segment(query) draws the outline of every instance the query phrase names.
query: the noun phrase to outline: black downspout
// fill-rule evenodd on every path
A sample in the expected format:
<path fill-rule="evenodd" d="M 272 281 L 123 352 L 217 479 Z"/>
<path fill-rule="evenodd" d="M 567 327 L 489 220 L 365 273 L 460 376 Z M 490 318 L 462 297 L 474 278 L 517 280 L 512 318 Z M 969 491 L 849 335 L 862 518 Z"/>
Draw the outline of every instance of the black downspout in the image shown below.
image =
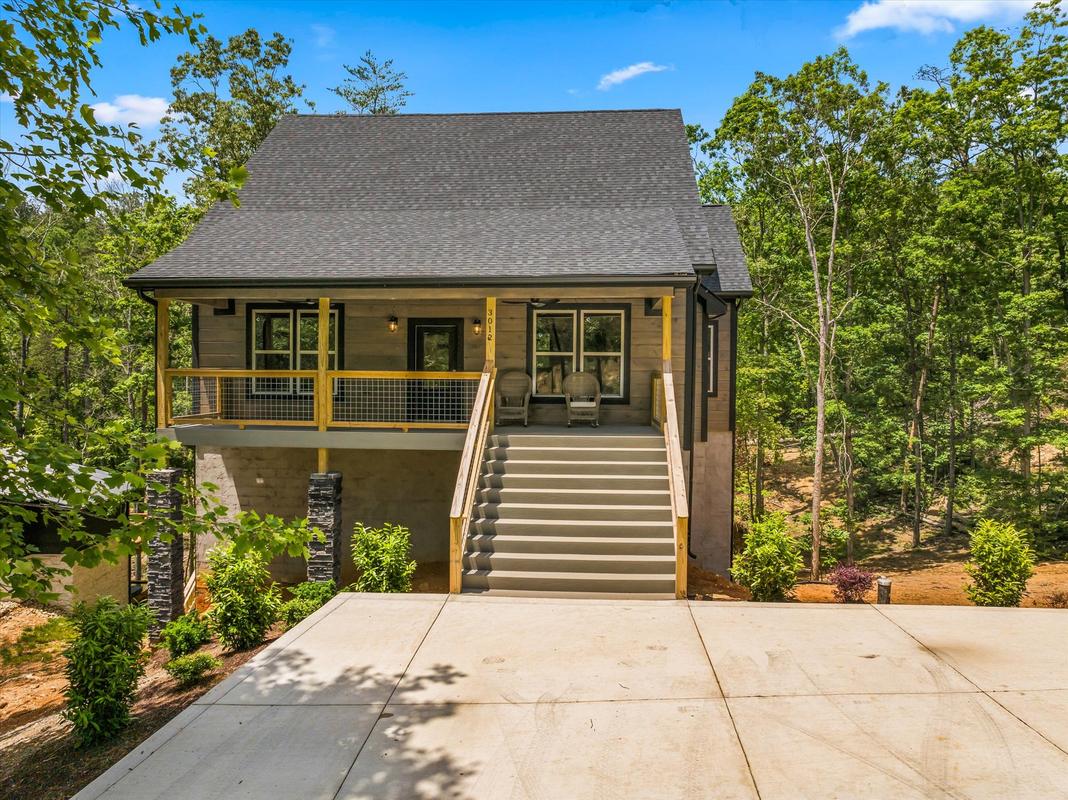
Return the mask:
<path fill-rule="evenodd" d="M 684 383 L 686 390 L 684 401 L 684 420 L 683 443 L 689 452 L 688 499 L 689 507 L 688 511 L 692 517 L 692 509 L 694 462 L 694 406 L 695 358 L 696 304 L 695 300 L 697 281 L 686 290 L 686 318 L 684 359 L 685 363 Z M 697 559 L 692 547 L 692 537 L 687 538 L 688 555 L 689 559 Z"/>
<path fill-rule="evenodd" d="M 729 413 L 729 428 L 732 435 L 731 460 L 730 527 L 729 565 L 733 565 L 734 546 L 735 488 L 736 441 L 735 428 L 736 381 L 737 363 L 737 319 L 741 301 L 739 299 L 731 302 L 730 346 L 731 352 L 729 391 L 730 402 Z"/>

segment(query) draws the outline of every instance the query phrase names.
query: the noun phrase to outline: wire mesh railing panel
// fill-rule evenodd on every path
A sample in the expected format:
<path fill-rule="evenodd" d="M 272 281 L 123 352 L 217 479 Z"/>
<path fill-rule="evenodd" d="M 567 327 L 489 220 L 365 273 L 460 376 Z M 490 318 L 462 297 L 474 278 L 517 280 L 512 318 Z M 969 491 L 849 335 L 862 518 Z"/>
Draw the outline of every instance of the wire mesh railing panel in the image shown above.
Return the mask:
<path fill-rule="evenodd" d="M 291 376 L 273 372 L 258 374 L 246 372 L 236 375 L 224 375 L 217 373 L 197 375 L 191 370 L 172 375 L 170 393 L 170 419 L 178 423 L 228 423 L 313 425 L 316 421 L 316 385 L 314 373 L 296 372 Z"/>
<path fill-rule="evenodd" d="M 462 427 L 468 425 L 478 386 L 478 378 L 456 377 L 387 377 L 350 375 L 334 377 L 331 423 L 337 425 L 457 426 Z"/>

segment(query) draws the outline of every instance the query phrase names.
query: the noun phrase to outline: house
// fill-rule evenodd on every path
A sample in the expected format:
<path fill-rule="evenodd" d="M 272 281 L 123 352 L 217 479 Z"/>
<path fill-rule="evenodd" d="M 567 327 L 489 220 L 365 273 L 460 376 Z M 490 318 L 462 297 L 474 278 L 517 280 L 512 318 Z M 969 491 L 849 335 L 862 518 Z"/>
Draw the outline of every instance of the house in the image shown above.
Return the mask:
<path fill-rule="evenodd" d="M 50 578 L 46 593 L 52 595 L 47 604 L 69 612 L 77 601 L 92 602 L 104 596 L 110 596 L 122 606 L 137 598 L 144 582 L 140 553 L 111 561 L 104 559 L 92 565 L 68 564 L 64 557 L 68 549 L 82 550 L 107 537 L 119 527 L 118 515 L 129 513 L 123 497 L 129 490 L 128 484 L 121 483 L 109 472 L 73 463 L 64 466 L 73 483 L 81 486 L 77 499 L 63 498 L 35 489 L 31 481 L 20 479 L 29 469 L 21 452 L 11 451 L 4 454 L 15 478 L 9 486 L 10 491 L 3 499 L 6 506 L 20 509 L 21 535 L 30 552 L 44 567 L 61 571 Z M 71 541 L 64 528 L 75 524 L 81 533 L 78 541 Z M 69 518 L 69 514 L 77 514 L 76 522 Z M 50 466 L 45 473 L 56 474 Z"/>
<path fill-rule="evenodd" d="M 251 159 L 239 207 L 217 203 L 181 246 L 133 275 L 127 283 L 157 305 L 158 428 L 196 450 L 197 480 L 217 485 L 220 498 L 232 508 L 309 518 L 328 535 L 310 562 L 282 558 L 272 567 L 280 580 L 329 575 L 352 579 L 347 542 L 353 524 L 392 521 L 410 527 L 417 561 L 447 563 L 451 590 L 682 595 L 688 562 L 723 573 L 731 560 L 736 311 L 751 287 L 730 209 L 700 204 L 683 119 L 678 110 L 367 116 L 284 116 Z M 169 308 L 191 302 L 194 314 L 193 365 L 183 369 L 169 362 Z M 565 377 L 580 371 L 598 381 L 573 397 L 589 413 L 599 387 L 599 424 L 566 424 Z M 500 418 L 523 397 L 499 394 L 502 386 L 521 385 L 530 376 L 529 425 Z"/>

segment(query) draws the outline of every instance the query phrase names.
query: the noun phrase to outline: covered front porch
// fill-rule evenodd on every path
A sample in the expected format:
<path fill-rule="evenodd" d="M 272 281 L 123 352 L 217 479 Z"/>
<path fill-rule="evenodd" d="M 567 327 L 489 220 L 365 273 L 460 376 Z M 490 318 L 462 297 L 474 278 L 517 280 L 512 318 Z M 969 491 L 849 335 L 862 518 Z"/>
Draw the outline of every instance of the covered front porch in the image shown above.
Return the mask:
<path fill-rule="evenodd" d="M 656 415 L 655 388 L 664 360 L 681 362 L 681 325 L 672 326 L 672 314 L 682 311 L 663 287 L 606 287 L 597 290 L 572 288 L 564 298 L 538 299 L 545 287 L 503 290 L 493 296 L 472 290 L 442 290 L 430 301 L 426 291 L 337 289 L 328 296 L 301 297 L 294 291 L 245 289 L 237 299 L 230 290 L 157 290 L 157 427 L 187 444 L 314 447 L 406 447 L 392 433 L 409 433 L 431 449 L 460 447 L 482 379 L 517 371 L 531 376 L 530 424 L 562 424 L 565 420 L 560 383 L 569 372 L 591 373 L 602 386 L 602 424 L 648 424 Z M 172 357 L 170 315 L 179 303 L 193 308 L 193 357 Z"/>
<path fill-rule="evenodd" d="M 672 364 L 682 364 L 682 312 L 670 287 L 606 286 L 568 289 L 562 298 L 540 299 L 545 287 L 506 288 L 492 294 L 474 289 L 442 289 L 430 300 L 426 290 L 337 289 L 302 298 L 299 290 L 243 289 L 240 298 L 223 296 L 226 290 L 156 290 L 158 428 L 185 444 L 197 447 L 199 470 L 208 482 L 229 487 L 228 506 L 290 516 L 299 512 L 301 484 L 307 489 L 310 519 L 312 487 L 296 476 L 312 474 L 312 485 L 332 474 L 324 514 L 314 525 L 331 531 L 329 546 L 335 553 L 354 521 L 412 520 L 413 531 L 438 561 L 439 545 L 447 542 L 450 590 L 460 591 L 465 562 L 475 563 L 469 542 L 471 531 L 487 529 L 499 510 L 496 496 L 486 486 L 500 375 L 511 372 L 531 375 L 530 428 L 508 424 L 499 431 L 567 432 L 561 386 L 563 376 L 580 371 L 596 375 L 602 387 L 601 428 L 582 427 L 585 434 L 656 433 L 665 466 L 652 468 L 671 483 L 669 518 L 679 555 L 675 584 L 684 592 L 687 509 Z M 194 307 L 192 366 L 172 364 L 170 315 L 175 303 Z M 589 466 L 599 475 L 617 468 L 608 463 Z M 596 512 L 603 527 L 615 511 Z M 565 522 L 571 509 L 559 508 Z"/>

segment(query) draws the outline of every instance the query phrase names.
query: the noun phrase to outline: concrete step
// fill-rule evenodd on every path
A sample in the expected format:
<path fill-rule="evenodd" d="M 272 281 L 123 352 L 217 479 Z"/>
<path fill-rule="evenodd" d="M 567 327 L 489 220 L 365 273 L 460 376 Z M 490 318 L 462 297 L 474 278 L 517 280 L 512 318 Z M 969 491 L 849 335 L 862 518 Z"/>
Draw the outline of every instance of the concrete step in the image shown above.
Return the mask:
<path fill-rule="evenodd" d="M 530 598 L 543 599 L 584 599 L 607 600 L 624 600 L 640 602 L 675 600 L 674 592 L 647 592 L 636 594 L 626 592 L 566 591 L 521 590 L 509 589 L 473 589 L 467 588 L 462 590 L 463 594 L 496 597 Z"/>
<path fill-rule="evenodd" d="M 468 553 L 544 553 L 660 555 L 674 556 L 674 541 L 669 527 L 662 535 L 653 537 L 627 536 L 570 536 L 470 533 L 466 539 Z"/>
<path fill-rule="evenodd" d="M 573 505 L 577 504 L 631 506 L 649 505 L 670 507 L 670 495 L 667 489 L 642 490 L 634 489 L 591 489 L 554 487 L 550 488 L 526 488 L 514 487 L 510 485 L 503 488 L 492 487 L 479 489 L 476 502 L 487 503 L 508 503 L 556 505 L 560 504 Z"/>
<path fill-rule="evenodd" d="M 596 593 L 639 594 L 655 592 L 668 594 L 674 592 L 674 574 L 620 573 L 594 572 L 562 572 L 467 569 L 462 573 L 462 585 L 465 590 L 507 590 L 553 592 L 575 591 Z"/>
<path fill-rule="evenodd" d="M 543 553 L 520 552 L 516 553 L 493 553 L 477 552 L 464 556 L 464 568 L 470 570 L 565 573 L 575 572 L 588 573 L 645 574 L 674 574 L 675 563 L 674 555 L 662 555 Z"/>
<path fill-rule="evenodd" d="M 519 536 L 573 536 L 644 537 L 653 538 L 663 536 L 674 538 L 673 524 L 670 519 L 666 521 L 650 521 L 629 519 L 621 520 L 530 519 L 498 518 L 484 518 L 476 515 L 471 524 L 471 532 L 478 534 L 501 534 Z"/>
<path fill-rule="evenodd" d="M 620 575 L 642 574 L 651 575 L 675 574 L 675 555 L 621 555 L 601 553 L 490 553 L 476 552 L 464 556 L 464 569 L 483 569 L 511 571 L 568 572 L 613 572 Z"/>
<path fill-rule="evenodd" d="M 654 490 L 669 491 L 669 482 L 665 470 L 661 470 L 664 474 L 660 476 L 652 475 L 633 475 L 609 473 L 597 475 L 587 474 L 521 473 L 517 472 L 503 473 L 484 472 L 481 483 L 482 488 L 496 488 L 549 489 L 562 488 L 596 490 L 617 490 L 621 491 L 644 490 Z"/>
<path fill-rule="evenodd" d="M 529 447 L 508 445 L 510 446 L 487 447 L 484 456 L 488 460 L 525 461 L 548 461 L 563 462 L 582 461 L 621 462 L 653 462 L 666 465 L 666 450 L 663 446 L 657 447 L 585 447 L 561 446 Z"/>
<path fill-rule="evenodd" d="M 638 447 L 643 448 L 664 446 L 664 436 L 658 433 L 642 434 L 610 434 L 594 435 L 577 433 L 573 434 L 508 433 L 490 435 L 488 442 L 489 446 L 558 447 L 584 448 L 589 447 Z"/>
<path fill-rule="evenodd" d="M 509 474 L 513 473 L 532 474 L 560 474 L 565 472 L 569 474 L 601 475 L 610 474 L 637 476 L 666 476 L 666 462 L 630 461 L 604 461 L 588 459 L 580 461 L 534 460 L 519 460 L 489 459 L 484 462 L 484 471 L 494 474 Z"/>
<path fill-rule="evenodd" d="M 505 502 L 503 503 L 476 503 L 473 510 L 473 516 L 492 519 L 526 519 L 582 521 L 587 520 L 616 521 L 672 521 L 671 507 L 667 505 L 632 505 L 624 506 L 616 504 L 563 504 Z"/>

